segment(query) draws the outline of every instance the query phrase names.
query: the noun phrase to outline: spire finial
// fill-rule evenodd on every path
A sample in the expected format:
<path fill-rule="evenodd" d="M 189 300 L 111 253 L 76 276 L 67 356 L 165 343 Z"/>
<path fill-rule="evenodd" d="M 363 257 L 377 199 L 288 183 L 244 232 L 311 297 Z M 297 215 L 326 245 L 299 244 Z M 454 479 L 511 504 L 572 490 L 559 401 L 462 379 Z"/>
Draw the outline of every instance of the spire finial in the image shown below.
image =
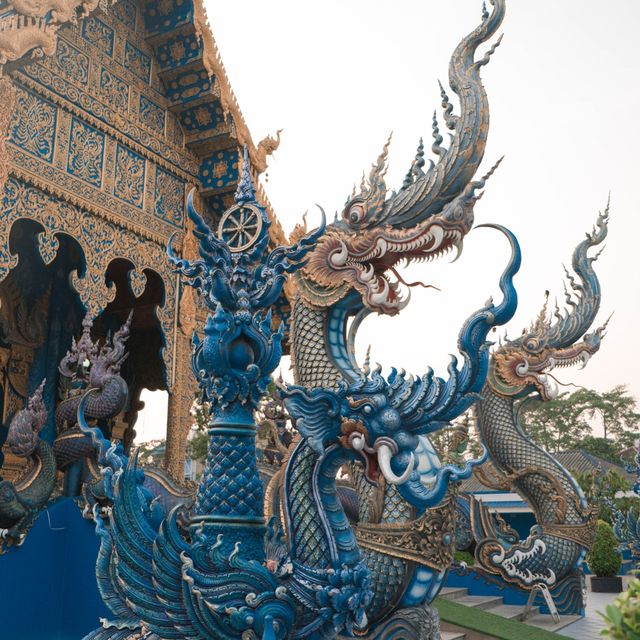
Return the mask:
<path fill-rule="evenodd" d="M 246 143 L 243 148 L 243 161 L 240 179 L 234 196 L 236 203 L 255 201 L 255 196 L 252 178 L 251 176 L 249 155 Z"/>

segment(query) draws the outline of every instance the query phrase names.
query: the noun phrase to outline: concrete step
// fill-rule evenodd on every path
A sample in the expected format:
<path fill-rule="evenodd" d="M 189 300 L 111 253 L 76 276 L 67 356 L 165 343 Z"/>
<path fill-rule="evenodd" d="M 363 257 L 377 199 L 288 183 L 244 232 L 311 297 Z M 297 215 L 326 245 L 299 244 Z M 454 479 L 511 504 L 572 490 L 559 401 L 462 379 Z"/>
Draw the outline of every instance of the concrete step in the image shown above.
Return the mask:
<path fill-rule="evenodd" d="M 464 632 L 450 631 L 441 631 L 441 640 L 466 640 L 466 635 Z"/>
<path fill-rule="evenodd" d="M 532 616 L 523 622 L 529 625 L 552 632 L 557 632 L 572 623 L 582 619 L 580 616 L 574 615 L 560 615 L 560 622 L 556 623 L 553 619 L 551 615 L 543 614 L 538 613 L 538 614 Z"/>
<path fill-rule="evenodd" d="M 450 599 L 455 600 L 460 597 L 468 595 L 468 588 L 463 588 L 443 587 L 439 593 L 439 596 L 446 599 Z"/>
<path fill-rule="evenodd" d="M 524 613 L 524 605 L 512 605 L 500 604 L 487 610 L 491 613 L 510 619 L 522 620 Z M 531 617 L 539 614 L 539 608 L 535 606 L 532 610 Z"/>
<path fill-rule="evenodd" d="M 460 604 L 471 607 L 480 609 L 493 611 L 493 608 L 503 604 L 503 598 L 490 596 L 479 596 L 463 595 L 455 598 L 455 601 Z"/>

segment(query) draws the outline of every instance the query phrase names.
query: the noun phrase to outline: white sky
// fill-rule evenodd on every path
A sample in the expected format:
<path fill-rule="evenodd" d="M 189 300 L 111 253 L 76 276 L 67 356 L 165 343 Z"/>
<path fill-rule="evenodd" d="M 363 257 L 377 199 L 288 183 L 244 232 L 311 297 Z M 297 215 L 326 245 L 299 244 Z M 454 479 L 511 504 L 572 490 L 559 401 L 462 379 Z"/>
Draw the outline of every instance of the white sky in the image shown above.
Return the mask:
<path fill-rule="evenodd" d="M 514 336 L 538 314 L 544 290 L 562 296 L 562 262 L 569 264 L 573 248 L 590 229 L 611 190 L 611 224 L 606 250 L 595 266 L 603 287 L 602 321 L 615 310 L 604 345 L 585 370 L 560 370 L 558 378 L 603 391 L 624 382 L 640 398 L 638 319 L 640 315 L 638 166 L 640 95 L 640 3 L 633 0 L 538 0 L 531 2 L 509 0 L 502 28 L 503 42 L 482 74 L 492 110 L 489 140 L 481 173 L 506 154 L 476 209 L 476 222 L 498 222 L 517 233 L 523 252 L 523 266 L 516 281 L 521 303 L 508 331 Z M 309 2 L 243 0 L 241 16 L 235 3 L 206 2 L 209 19 L 234 91 L 255 141 L 283 127 L 283 142 L 270 161 L 265 189 L 287 233 L 308 208 L 311 220 L 317 220 L 314 203 L 320 203 L 330 215 L 341 208 L 352 187 L 376 158 L 389 132 L 394 130 L 387 186 L 399 189 L 421 135 L 431 145 L 431 117 L 435 107 L 441 113 L 437 80 L 447 81 L 449 56 L 462 37 L 479 23 L 482 2 L 475 0 L 362 0 Z M 422 278 L 443 291 L 413 289 L 412 303 L 397 318 L 369 317 L 360 329 L 357 347 L 361 361 L 368 344 L 372 344 L 372 361 L 422 374 L 429 364 L 445 375 L 448 353 L 456 351 L 457 332 L 466 317 L 498 291 L 497 280 L 507 257 L 507 241 L 495 231 L 480 228 L 467 237 L 463 254 L 456 263 L 421 264 L 402 271 L 413 279 Z"/>

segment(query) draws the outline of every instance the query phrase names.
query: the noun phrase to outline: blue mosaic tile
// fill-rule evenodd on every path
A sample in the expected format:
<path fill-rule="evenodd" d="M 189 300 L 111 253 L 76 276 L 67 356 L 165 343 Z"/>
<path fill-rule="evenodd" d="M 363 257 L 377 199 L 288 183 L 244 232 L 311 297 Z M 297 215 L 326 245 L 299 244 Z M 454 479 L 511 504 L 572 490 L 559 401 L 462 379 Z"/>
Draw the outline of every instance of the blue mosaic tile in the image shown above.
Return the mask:
<path fill-rule="evenodd" d="M 176 26 L 192 22 L 194 13 L 193 0 L 160 0 L 146 3 L 144 18 L 145 26 L 148 33 L 156 33 L 165 32 L 173 30 Z"/>
<path fill-rule="evenodd" d="M 82 21 L 82 36 L 89 42 L 109 55 L 113 57 L 114 41 L 114 30 L 95 16 L 90 16 Z"/>
<path fill-rule="evenodd" d="M 129 42 L 127 41 L 125 45 L 124 58 L 124 66 L 130 71 L 144 81 L 149 82 L 151 66 L 151 61 L 150 57 Z"/>
<path fill-rule="evenodd" d="M 140 95 L 139 108 L 139 113 L 140 121 L 151 128 L 160 133 L 164 133 L 165 123 L 165 113 L 164 109 L 143 95 Z"/>
<path fill-rule="evenodd" d="M 200 58 L 203 54 L 203 50 L 202 41 L 197 38 L 195 34 L 180 34 L 157 47 L 156 52 L 156 58 L 159 65 L 162 70 L 166 70 L 181 67 L 196 59 Z"/>
<path fill-rule="evenodd" d="M 145 173 L 145 159 L 141 156 L 128 148 L 118 144 L 116 154 L 116 159 L 114 181 L 114 195 L 123 200 L 138 207 L 142 208 L 144 199 Z"/>
<path fill-rule="evenodd" d="M 101 187 L 104 155 L 104 134 L 87 124 L 73 117 L 70 130 L 69 151 L 67 165 L 68 172 L 84 181 L 97 187 Z"/>
<path fill-rule="evenodd" d="M 205 70 L 198 72 L 187 72 L 173 79 L 167 83 L 166 90 L 166 96 L 169 101 L 175 104 L 179 103 L 184 104 L 198 99 L 205 95 L 210 94 L 213 86 L 213 78 L 209 78 L 208 74 Z"/>
<path fill-rule="evenodd" d="M 238 152 L 236 148 L 231 150 L 219 151 L 202 162 L 200 172 L 200 178 L 204 189 L 222 189 L 231 185 L 235 185 L 238 180 Z"/>
<path fill-rule="evenodd" d="M 128 110 L 129 92 L 129 85 L 106 69 L 102 67 L 100 78 L 100 92 L 105 101 L 114 108 L 125 112 Z"/>
<path fill-rule="evenodd" d="M 154 190 L 154 212 L 156 216 L 176 226 L 182 226 L 184 207 L 184 182 L 169 172 L 158 166 L 156 169 L 156 174 Z"/>
<path fill-rule="evenodd" d="M 181 123 L 187 132 L 202 131 L 218 128 L 216 127 L 224 121 L 224 117 L 221 103 L 217 102 L 202 104 L 195 108 L 186 110 L 179 114 Z"/>
<path fill-rule="evenodd" d="M 32 93 L 20 88 L 17 91 L 17 102 L 9 132 L 9 140 L 14 144 L 27 152 L 48 162 L 52 162 L 54 150 L 57 116 L 57 109 L 47 101 Z"/>

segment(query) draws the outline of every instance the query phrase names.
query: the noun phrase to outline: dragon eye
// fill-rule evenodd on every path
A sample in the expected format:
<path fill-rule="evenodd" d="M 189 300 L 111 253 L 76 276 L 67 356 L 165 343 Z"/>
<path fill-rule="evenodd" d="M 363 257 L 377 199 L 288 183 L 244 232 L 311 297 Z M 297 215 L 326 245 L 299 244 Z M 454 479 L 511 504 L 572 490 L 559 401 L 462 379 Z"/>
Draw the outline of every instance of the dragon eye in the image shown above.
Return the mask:
<path fill-rule="evenodd" d="M 351 206 L 348 211 L 346 217 L 349 223 L 355 225 L 360 224 L 364 220 L 365 216 L 365 210 L 361 204 L 358 203 Z"/>
<path fill-rule="evenodd" d="M 530 339 L 526 342 L 525 347 L 530 351 L 534 351 L 538 350 L 540 345 L 538 340 L 534 338 Z"/>

